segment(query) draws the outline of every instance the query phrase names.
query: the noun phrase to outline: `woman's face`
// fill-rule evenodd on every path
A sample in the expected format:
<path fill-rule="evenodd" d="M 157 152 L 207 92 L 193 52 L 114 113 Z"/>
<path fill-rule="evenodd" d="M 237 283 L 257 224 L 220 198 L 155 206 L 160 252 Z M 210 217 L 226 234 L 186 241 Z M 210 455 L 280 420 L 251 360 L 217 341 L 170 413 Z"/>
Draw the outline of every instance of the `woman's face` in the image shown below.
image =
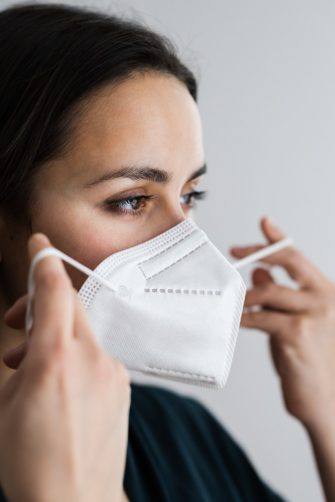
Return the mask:
<path fill-rule="evenodd" d="M 198 108 L 185 86 L 175 78 L 157 73 L 147 73 L 128 80 L 115 87 L 107 86 L 89 99 L 75 126 L 69 152 L 62 158 L 48 162 L 36 177 L 34 205 L 30 213 L 33 231 L 46 233 L 53 245 L 92 269 L 110 254 L 148 240 L 175 225 L 191 214 L 192 197 L 186 195 L 195 190 L 205 169 L 201 124 Z M 27 234 L 23 229 L 11 228 L 12 239 L 1 236 L 0 246 L 2 257 L 1 265 L 12 300 L 25 293 L 28 268 L 28 262 L 26 246 Z M 65 264 L 74 286 L 78 290 L 88 276 Z"/>

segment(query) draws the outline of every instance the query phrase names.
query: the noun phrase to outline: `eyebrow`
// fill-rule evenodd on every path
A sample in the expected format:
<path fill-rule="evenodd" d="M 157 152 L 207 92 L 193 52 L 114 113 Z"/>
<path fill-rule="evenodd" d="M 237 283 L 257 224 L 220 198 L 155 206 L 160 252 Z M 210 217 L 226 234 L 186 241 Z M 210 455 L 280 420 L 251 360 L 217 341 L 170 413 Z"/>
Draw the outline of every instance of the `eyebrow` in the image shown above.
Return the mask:
<path fill-rule="evenodd" d="M 110 171 L 102 175 L 98 178 L 85 184 L 84 183 L 84 188 L 90 188 L 106 181 L 118 178 L 128 178 L 134 180 L 145 180 L 165 184 L 171 180 L 171 175 L 165 170 L 144 166 L 126 166 L 128 167 L 123 167 L 115 171 Z M 190 181 L 206 173 L 207 171 L 207 165 L 205 162 L 201 167 L 194 171 L 187 181 Z"/>

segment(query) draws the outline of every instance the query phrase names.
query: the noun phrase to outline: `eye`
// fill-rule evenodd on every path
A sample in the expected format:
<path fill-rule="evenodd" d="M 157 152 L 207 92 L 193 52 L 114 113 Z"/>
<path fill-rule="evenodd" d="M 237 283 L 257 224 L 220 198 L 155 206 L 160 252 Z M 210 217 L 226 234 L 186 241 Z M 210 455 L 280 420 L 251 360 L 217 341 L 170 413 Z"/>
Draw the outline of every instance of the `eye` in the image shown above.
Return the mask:
<path fill-rule="evenodd" d="M 135 196 L 130 196 L 120 199 L 110 199 L 103 202 L 103 208 L 115 214 L 137 216 L 141 215 L 147 208 L 151 200 L 158 197 L 154 195 L 133 195 Z M 205 198 L 208 192 L 204 191 L 198 191 L 194 190 L 180 196 L 181 204 L 189 209 L 194 208 L 194 200 L 201 200 Z"/>
<path fill-rule="evenodd" d="M 185 205 L 189 207 L 187 208 L 193 208 L 194 206 L 194 201 L 197 200 L 201 200 L 205 199 L 207 195 L 207 191 L 197 191 L 195 190 L 188 193 L 184 194 L 181 195 L 181 201 L 182 205 Z"/>
<path fill-rule="evenodd" d="M 142 195 L 138 196 L 133 196 L 121 199 L 106 200 L 103 205 L 110 211 L 119 214 L 126 214 L 137 215 L 141 214 L 147 205 L 148 201 L 154 198 L 154 196 Z"/>

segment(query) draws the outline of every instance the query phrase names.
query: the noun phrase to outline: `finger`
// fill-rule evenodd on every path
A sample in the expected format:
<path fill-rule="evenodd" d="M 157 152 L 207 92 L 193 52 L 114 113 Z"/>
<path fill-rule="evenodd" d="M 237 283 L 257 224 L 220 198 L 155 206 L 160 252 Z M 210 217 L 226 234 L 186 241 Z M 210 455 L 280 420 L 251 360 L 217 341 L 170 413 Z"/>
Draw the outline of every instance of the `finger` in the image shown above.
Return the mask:
<path fill-rule="evenodd" d="M 277 312 L 259 311 L 260 312 L 243 313 L 241 319 L 241 326 L 243 327 L 257 329 L 268 333 L 273 336 L 283 336 L 284 333 L 289 333 L 290 324 L 290 316 L 287 314 Z"/>
<path fill-rule="evenodd" d="M 78 296 L 77 290 L 73 289 L 74 303 L 74 336 L 78 339 L 84 340 L 86 344 L 92 348 L 96 349 L 101 350 L 95 336 L 86 311 Z"/>
<path fill-rule="evenodd" d="M 305 256 L 296 248 L 292 245 L 276 252 L 258 261 L 272 265 L 278 265 L 284 267 L 292 279 L 298 282 L 303 288 L 311 288 L 322 287 L 326 279 L 318 268 Z M 269 243 L 276 242 L 286 236 L 266 218 L 261 219 L 261 225 L 263 232 Z M 249 255 L 254 252 L 267 246 L 265 245 L 251 245 L 253 246 L 235 247 L 231 248 L 231 254 L 239 259 Z"/>
<path fill-rule="evenodd" d="M 286 237 L 286 234 L 276 226 L 270 218 L 266 217 L 262 218 L 261 218 L 260 224 L 261 228 L 262 231 L 265 236 L 270 244 L 274 243 Z"/>
<path fill-rule="evenodd" d="M 254 285 L 260 285 L 265 284 L 274 283 L 275 281 L 272 275 L 267 269 L 263 268 L 257 268 L 252 271 L 252 281 Z"/>
<path fill-rule="evenodd" d="M 24 341 L 23 343 L 12 349 L 6 352 L 3 357 L 3 361 L 5 365 L 12 369 L 17 369 L 24 358 L 27 352 L 28 348 L 28 341 Z"/>
<path fill-rule="evenodd" d="M 245 307 L 249 307 L 257 305 L 262 307 L 290 312 L 305 312 L 311 309 L 313 305 L 313 300 L 309 291 L 305 291 L 292 289 L 288 287 L 282 286 L 272 282 L 256 285 L 247 291 L 245 299 Z"/>
<path fill-rule="evenodd" d="M 294 246 L 290 246 L 264 259 L 264 262 L 273 265 L 283 266 L 286 270 L 292 279 L 298 282 L 302 287 L 309 288 L 315 288 L 323 285 L 325 278 L 320 270 L 300 251 Z M 284 238 L 285 234 L 274 225 L 272 221 L 267 218 L 263 218 L 261 221 L 261 228 L 268 241 L 272 243 Z"/>
<path fill-rule="evenodd" d="M 16 300 L 14 304 L 6 312 L 4 318 L 5 323 L 9 326 L 15 329 L 23 329 L 25 326 L 25 316 L 27 304 L 28 296 L 27 294 Z"/>
<path fill-rule="evenodd" d="M 286 235 L 277 227 L 274 224 L 269 218 L 263 217 L 260 222 L 261 229 L 268 242 L 265 244 L 256 244 L 245 246 L 233 246 L 230 250 L 232 255 L 238 258 L 242 258 L 262 249 L 268 246 L 268 244 L 272 244 L 286 237 Z"/>
<path fill-rule="evenodd" d="M 240 259 L 245 257 L 267 247 L 266 243 L 265 245 L 259 244 L 251 244 L 253 245 L 238 246 L 234 246 L 229 249 L 230 254 L 236 258 Z"/>
<path fill-rule="evenodd" d="M 33 327 L 31 333 L 28 355 L 33 351 L 45 349 L 50 350 L 54 345 L 64 343 L 73 337 L 73 304 L 72 285 L 69 277 L 66 272 L 61 259 L 55 256 L 47 256 L 37 263 L 34 273 L 35 288 L 33 306 Z M 28 246 L 31 261 L 36 253 L 45 248 L 51 246 L 49 239 L 43 234 L 35 234 L 29 239 Z"/>
<path fill-rule="evenodd" d="M 265 269 L 265 264 L 262 268 L 260 267 L 253 270 L 251 274 L 251 279 L 254 286 L 259 285 L 271 283 L 275 282 L 272 276 L 269 271 Z M 247 312 L 249 311 L 249 307 L 248 307 L 245 302 L 244 307 L 244 311 Z M 248 291 L 247 291 L 245 300 L 247 300 L 247 295 Z M 264 306 L 263 308 L 265 309 L 268 307 Z"/>
<path fill-rule="evenodd" d="M 90 327 L 88 317 L 85 309 L 78 297 L 77 290 L 73 287 L 73 292 L 75 304 L 75 317 L 74 336 L 78 338 L 84 338 L 96 348 L 98 347 L 96 339 Z M 28 295 L 24 295 L 17 300 L 7 311 L 4 317 L 4 319 L 7 325 L 15 329 L 23 329 L 25 326 L 25 314 L 26 312 Z M 11 368 L 16 369 L 24 356 L 23 351 L 25 353 L 27 349 L 25 341 L 23 344 L 7 352 L 4 356 L 4 362 Z"/>

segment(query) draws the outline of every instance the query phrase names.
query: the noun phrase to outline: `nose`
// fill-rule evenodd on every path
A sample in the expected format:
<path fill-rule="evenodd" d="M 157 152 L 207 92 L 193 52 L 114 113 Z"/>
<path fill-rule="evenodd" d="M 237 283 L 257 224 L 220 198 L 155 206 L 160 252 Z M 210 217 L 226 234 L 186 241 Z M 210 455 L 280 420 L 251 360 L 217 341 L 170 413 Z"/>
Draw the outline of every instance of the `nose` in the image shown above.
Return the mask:
<path fill-rule="evenodd" d="M 166 208 L 166 216 L 160 227 L 160 233 L 162 233 L 166 231 L 180 223 L 184 221 L 187 217 L 184 212 L 180 204 L 175 204 L 171 203 Z"/>

